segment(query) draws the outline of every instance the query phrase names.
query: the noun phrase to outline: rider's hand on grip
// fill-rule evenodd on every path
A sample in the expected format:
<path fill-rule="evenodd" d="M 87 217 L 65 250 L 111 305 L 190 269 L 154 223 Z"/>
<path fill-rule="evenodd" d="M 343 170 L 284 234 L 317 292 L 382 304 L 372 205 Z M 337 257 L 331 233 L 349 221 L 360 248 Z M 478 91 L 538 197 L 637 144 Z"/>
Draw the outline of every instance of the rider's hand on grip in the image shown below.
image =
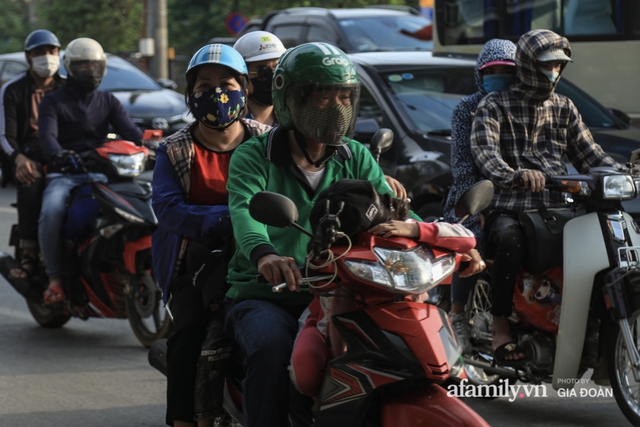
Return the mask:
<path fill-rule="evenodd" d="M 269 254 L 260 258 L 258 262 L 258 272 L 263 275 L 267 282 L 274 286 L 286 281 L 287 287 L 290 291 L 299 292 L 302 281 L 302 276 L 298 267 L 296 264 L 294 259 L 290 257 L 281 257 L 275 254 Z"/>
<path fill-rule="evenodd" d="M 542 192 L 545 188 L 545 182 L 546 180 L 544 175 L 540 170 L 525 169 L 518 180 L 519 184 L 521 180 L 524 187 L 529 188 L 533 192 Z"/>
<path fill-rule="evenodd" d="M 55 172 L 67 174 L 75 174 L 84 172 L 84 166 L 81 158 L 79 154 L 72 150 L 59 150 L 52 158 L 48 165 L 48 172 Z"/>

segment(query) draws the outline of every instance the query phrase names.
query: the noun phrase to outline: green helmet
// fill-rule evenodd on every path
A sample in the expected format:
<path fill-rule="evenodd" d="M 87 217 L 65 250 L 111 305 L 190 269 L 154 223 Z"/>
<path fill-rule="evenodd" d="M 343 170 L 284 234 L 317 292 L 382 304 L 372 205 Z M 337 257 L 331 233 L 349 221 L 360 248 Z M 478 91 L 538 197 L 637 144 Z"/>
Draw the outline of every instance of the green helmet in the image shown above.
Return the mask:
<path fill-rule="evenodd" d="M 286 51 L 281 57 L 274 73 L 273 88 L 274 107 L 280 124 L 286 128 L 296 127 L 301 130 L 299 113 L 306 104 L 306 99 L 313 91 L 318 89 L 327 90 L 345 89 L 349 91 L 351 100 L 351 114 L 348 118 L 349 124 L 346 134 L 352 131 L 357 115 L 357 108 L 360 86 L 355 67 L 346 54 L 336 47 L 326 43 L 306 43 Z M 328 142 L 329 145 L 337 145 Z"/>

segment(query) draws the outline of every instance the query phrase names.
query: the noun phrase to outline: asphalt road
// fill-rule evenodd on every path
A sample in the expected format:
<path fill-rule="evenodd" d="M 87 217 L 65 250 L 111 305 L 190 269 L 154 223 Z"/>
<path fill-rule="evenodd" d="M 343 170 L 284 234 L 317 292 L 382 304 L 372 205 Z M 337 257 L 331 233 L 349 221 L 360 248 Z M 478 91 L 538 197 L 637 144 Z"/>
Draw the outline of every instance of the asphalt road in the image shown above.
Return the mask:
<path fill-rule="evenodd" d="M 164 406 L 165 378 L 147 364 L 147 350 L 140 345 L 130 329 L 127 320 L 110 319 L 70 320 L 63 328 L 50 330 L 39 327 L 31 316 L 23 298 L 0 276 L 0 426 L 23 427 L 48 426 L 85 427 L 164 426 Z M 11 225 L 16 219 L 15 209 L 9 207 L 16 195 L 13 188 L 0 189 L 0 252 L 12 253 L 7 244 Z"/>
<path fill-rule="evenodd" d="M 31 317 L 23 299 L 0 277 L 0 426 L 22 427 L 47 426 L 86 427 L 164 426 L 165 378 L 147 364 L 147 351 L 137 342 L 126 320 L 104 319 L 72 320 L 61 329 L 49 330 L 39 327 Z M 611 389 L 588 383 L 578 385 L 576 396 L 561 397 L 549 387 L 545 388 L 547 398 L 541 390 L 538 397 L 521 392 L 516 399 L 504 397 L 491 400 L 477 398 L 463 399 L 494 427 L 530 426 L 567 427 L 589 426 L 594 427 L 626 426 L 630 425 L 619 410 L 613 397 L 606 397 Z M 0 189 L 0 251 L 11 253 L 7 244 L 10 226 L 16 219 L 15 209 L 9 207 L 15 197 L 15 189 L 10 188 Z M 600 394 L 592 397 L 581 397 L 579 389 L 586 389 L 586 393 Z"/>

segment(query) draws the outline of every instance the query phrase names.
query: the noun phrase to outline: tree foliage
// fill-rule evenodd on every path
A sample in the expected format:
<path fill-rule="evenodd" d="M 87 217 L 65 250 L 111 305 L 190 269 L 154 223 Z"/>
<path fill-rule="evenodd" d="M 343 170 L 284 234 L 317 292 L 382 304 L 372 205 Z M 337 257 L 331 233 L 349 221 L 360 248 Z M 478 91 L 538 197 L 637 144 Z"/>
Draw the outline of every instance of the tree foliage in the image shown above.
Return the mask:
<path fill-rule="evenodd" d="M 23 50 L 24 43 L 24 39 L 31 31 L 29 19 L 30 15 L 30 0 L 0 0 L 0 9 L 2 12 L 0 15 L 0 52 L 10 52 Z"/>
<path fill-rule="evenodd" d="M 90 37 L 99 41 L 107 52 L 134 52 L 138 50 L 138 41 L 144 33 L 144 0 L 102 0 L 98 1 L 76 0 L 0 0 L 0 53 L 22 50 L 24 39 L 32 30 L 39 28 L 47 28 L 56 34 L 64 47 L 70 41 L 79 37 Z M 332 8 L 339 7 L 347 8 L 378 4 L 406 5 L 418 8 L 418 0 L 304 0 L 300 1 L 282 0 L 272 0 L 268 2 L 258 2 L 252 0 L 167 0 L 167 15 L 169 46 L 192 52 L 203 45 L 212 37 L 230 37 L 225 27 L 225 19 L 232 11 L 238 11 L 247 19 L 258 18 L 270 11 L 291 7 L 312 6 Z"/>
<path fill-rule="evenodd" d="M 58 37 L 63 45 L 78 37 L 88 37 L 97 40 L 107 52 L 128 52 L 137 51 L 142 32 L 143 12 L 143 4 L 141 0 L 103 0 L 97 1 L 75 0 L 41 0 L 39 10 L 39 16 Z"/>

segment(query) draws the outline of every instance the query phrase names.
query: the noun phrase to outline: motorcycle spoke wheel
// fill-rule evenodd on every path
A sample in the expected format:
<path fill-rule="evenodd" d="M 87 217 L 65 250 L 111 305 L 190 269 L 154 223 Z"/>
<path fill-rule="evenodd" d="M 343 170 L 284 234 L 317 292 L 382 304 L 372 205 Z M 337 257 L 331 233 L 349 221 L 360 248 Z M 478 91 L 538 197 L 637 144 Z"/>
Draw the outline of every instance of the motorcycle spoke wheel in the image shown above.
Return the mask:
<path fill-rule="evenodd" d="M 615 328 L 616 333 L 610 335 L 611 342 L 608 347 L 609 351 L 608 357 L 609 363 L 609 375 L 615 398 L 621 410 L 627 419 L 635 426 L 640 426 L 640 382 L 636 381 L 633 372 L 633 368 L 624 339 L 618 327 Z M 628 320 L 630 325 L 632 339 L 636 348 L 640 351 L 640 309 L 636 309 Z"/>
<path fill-rule="evenodd" d="M 139 289 L 126 297 L 126 304 L 127 316 L 131 327 L 134 334 L 141 344 L 148 348 L 156 341 L 166 336 L 170 322 L 170 318 L 164 306 L 157 281 L 150 271 L 145 271 L 140 273 L 138 283 Z"/>
<path fill-rule="evenodd" d="M 491 291 L 490 284 L 482 278 L 477 280 L 469 297 L 466 314 L 470 324 L 472 341 L 474 342 L 474 351 L 470 358 L 474 360 L 490 363 L 492 362 L 491 356 L 477 350 L 482 349 L 489 351 L 491 347 L 491 334 L 493 318 L 490 312 L 491 306 Z M 481 386 L 489 386 L 493 385 L 500 386 L 503 384 L 514 384 L 516 380 L 512 378 L 507 377 L 496 374 L 489 374 L 479 367 L 469 364 L 465 364 L 465 370 L 470 385 Z M 476 388 L 476 397 L 493 398 L 497 396 L 489 395 L 489 390 L 485 387 Z"/>
<path fill-rule="evenodd" d="M 490 285 L 485 279 L 478 279 L 470 296 L 467 306 L 467 318 L 470 324 L 472 338 L 476 340 L 491 341 L 491 336 L 493 317 L 490 312 L 491 306 L 491 292 Z"/>

